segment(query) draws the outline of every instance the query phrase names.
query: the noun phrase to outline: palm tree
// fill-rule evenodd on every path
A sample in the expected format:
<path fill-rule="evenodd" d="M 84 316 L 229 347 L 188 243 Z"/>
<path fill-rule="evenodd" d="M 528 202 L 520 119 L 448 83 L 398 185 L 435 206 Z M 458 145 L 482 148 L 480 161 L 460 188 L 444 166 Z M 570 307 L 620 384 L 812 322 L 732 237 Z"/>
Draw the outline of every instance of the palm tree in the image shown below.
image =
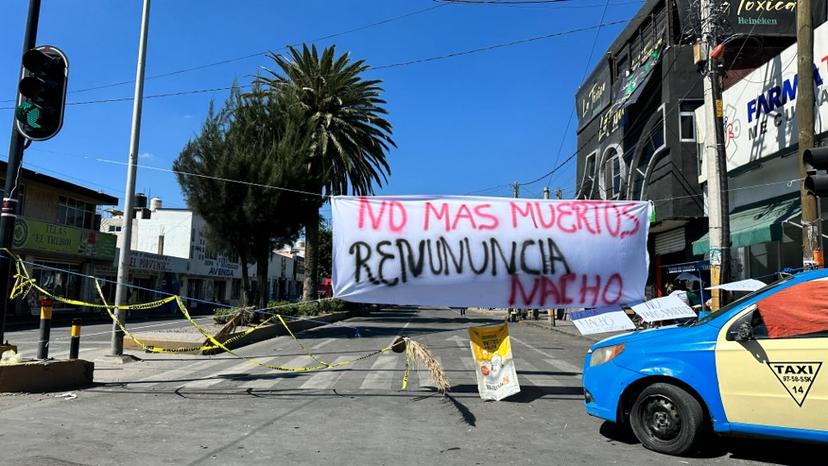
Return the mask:
<path fill-rule="evenodd" d="M 272 70 L 265 69 L 266 76 L 257 78 L 256 83 L 293 101 L 296 110 L 290 114 L 307 139 L 304 145 L 308 185 L 313 192 L 325 195 L 372 195 L 376 186 L 381 186 L 391 172 L 385 156 L 390 147 L 396 147 L 391 137 L 392 131 L 391 125 L 386 119 L 385 101 L 381 97 L 383 90 L 379 85 L 382 81 L 365 79 L 361 75 L 370 67 L 362 60 L 351 61 L 348 53 L 335 57 L 335 46 L 328 47 L 319 55 L 315 46 L 303 45 L 301 52 L 290 46 L 288 58 L 271 52 L 270 57 L 279 68 Z M 323 201 L 310 208 L 305 224 L 306 246 L 305 261 L 304 300 L 314 299 L 318 285 L 317 253 L 319 221 L 319 210 Z"/>

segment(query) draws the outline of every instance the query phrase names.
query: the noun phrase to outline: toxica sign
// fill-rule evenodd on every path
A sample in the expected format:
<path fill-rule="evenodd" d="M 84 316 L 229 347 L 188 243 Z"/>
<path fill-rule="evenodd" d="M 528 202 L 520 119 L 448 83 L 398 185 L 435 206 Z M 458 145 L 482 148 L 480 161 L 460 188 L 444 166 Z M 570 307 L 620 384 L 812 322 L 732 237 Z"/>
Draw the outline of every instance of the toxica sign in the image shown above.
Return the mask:
<path fill-rule="evenodd" d="M 648 203 L 628 201 L 561 201 L 471 197 L 410 197 L 334 197 L 332 201 L 333 215 L 333 287 L 335 297 L 354 302 L 392 304 L 534 308 L 549 307 L 597 307 L 643 301 L 648 265 L 647 249 Z"/>

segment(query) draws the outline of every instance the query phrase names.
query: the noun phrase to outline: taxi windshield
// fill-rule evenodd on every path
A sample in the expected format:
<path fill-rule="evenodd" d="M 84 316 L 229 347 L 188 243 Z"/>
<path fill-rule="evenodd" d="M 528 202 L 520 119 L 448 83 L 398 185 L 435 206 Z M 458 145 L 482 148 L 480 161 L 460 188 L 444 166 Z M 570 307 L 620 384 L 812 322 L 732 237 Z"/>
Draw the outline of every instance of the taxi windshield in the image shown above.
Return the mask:
<path fill-rule="evenodd" d="M 777 287 L 793 278 L 793 275 L 788 275 L 758 290 L 749 293 L 719 309 L 719 311 L 714 312 L 690 325 L 694 326 L 707 323 L 723 316 L 730 310 L 761 293 L 763 293 L 769 290 Z"/>

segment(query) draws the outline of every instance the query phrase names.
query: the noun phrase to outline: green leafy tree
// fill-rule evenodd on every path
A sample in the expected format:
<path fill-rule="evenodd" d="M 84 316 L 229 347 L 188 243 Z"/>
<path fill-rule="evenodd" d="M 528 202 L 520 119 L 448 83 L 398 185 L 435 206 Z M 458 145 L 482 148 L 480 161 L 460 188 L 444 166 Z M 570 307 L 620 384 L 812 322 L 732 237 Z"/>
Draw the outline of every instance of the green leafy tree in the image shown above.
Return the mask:
<path fill-rule="evenodd" d="M 211 106 L 200 133 L 187 143 L 173 166 L 190 208 L 203 217 L 208 225 L 208 239 L 221 250 L 238 254 L 241 264 L 244 291 L 243 305 L 253 301 L 253 289 L 248 272 L 248 264 L 256 263 L 257 284 L 255 297 L 261 307 L 265 307 L 268 299 L 268 263 L 275 244 L 295 239 L 301 226 L 302 199 L 296 199 L 296 194 L 276 188 L 302 183 L 303 169 L 298 158 L 293 156 L 303 137 L 299 131 L 292 129 L 290 121 L 285 115 L 288 108 L 280 98 L 259 92 L 242 95 L 235 86 L 224 107 L 216 113 Z"/>
<path fill-rule="evenodd" d="M 326 278 L 330 278 L 332 275 L 332 231 L 328 223 L 324 218 L 320 218 L 318 238 L 318 279 L 320 283 Z"/>
<path fill-rule="evenodd" d="M 287 57 L 271 53 L 270 57 L 278 67 L 273 70 L 265 70 L 266 76 L 257 78 L 256 82 L 274 94 L 282 94 L 294 104 L 290 116 L 304 136 L 299 153 L 303 155 L 308 191 L 327 195 L 340 195 L 350 193 L 357 195 L 372 195 L 376 186 L 381 186 L 391 171 L 385 156 L 390 147 L 394 147 L 391 124 L 386 120 L 385 102 L 381 97 L 383 91 L 380 80 L 365 79 L 363 75 L 370 67 L 362 60 L 352 61 L 348 53 L 336 56 L 334 45 L 325 49 L 320 56 L 315 46 L 303 45 L 301 50 L 291 47 Z M 319 209 L 321 201 L 309 209 L 304 223 L 306 236 L 304 300 L 314 299 L 318 286 Z"/>

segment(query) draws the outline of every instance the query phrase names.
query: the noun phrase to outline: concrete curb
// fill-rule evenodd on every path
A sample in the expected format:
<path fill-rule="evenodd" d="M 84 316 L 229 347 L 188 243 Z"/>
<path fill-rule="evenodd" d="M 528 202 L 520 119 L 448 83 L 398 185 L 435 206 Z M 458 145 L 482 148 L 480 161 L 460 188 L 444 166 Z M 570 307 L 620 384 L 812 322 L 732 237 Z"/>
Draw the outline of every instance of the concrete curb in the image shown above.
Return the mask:
<path fill-rule="evenodd" d="M 83 360 L 49 360 L 45 361 L 29 361 L 18 364 L 0 366 L 0 392 L 16 392 L 37 393 L 70 390 L 87 387 L 93 384 L 94 363 Z"/>
<path fill-rule="evenodd" d="M 205 345 L 205 338 L 199 334 L 178 334 L 179 338 L 173 338 L 177 334 L 161 334 L 149 332 L 138 332 L 134 335 L 145 344 L 157 348 L 172 349 L 186 347 Z M 295 333 L 307 330 L 349 318 L 362 313 L 359 311 L 346 311 L 320 316 L 310 317 L 306 319 L 287 321 L 290 330 Z M 283 335 L 287 335 L 287 332 L 280 322 L 263 326 L 241 338 L 226 345 L 231 350 Z M 212 355 L 224 352 L 221 348 L 209 349 L 211 350 L 182 352 L 181 353 Z M 132 350 L 143 350 L 132 339 L 124 338 L 124 348 Z M 240 331 L 226 336 L 225 341 L 242 335 L 245 331 Z"/>

